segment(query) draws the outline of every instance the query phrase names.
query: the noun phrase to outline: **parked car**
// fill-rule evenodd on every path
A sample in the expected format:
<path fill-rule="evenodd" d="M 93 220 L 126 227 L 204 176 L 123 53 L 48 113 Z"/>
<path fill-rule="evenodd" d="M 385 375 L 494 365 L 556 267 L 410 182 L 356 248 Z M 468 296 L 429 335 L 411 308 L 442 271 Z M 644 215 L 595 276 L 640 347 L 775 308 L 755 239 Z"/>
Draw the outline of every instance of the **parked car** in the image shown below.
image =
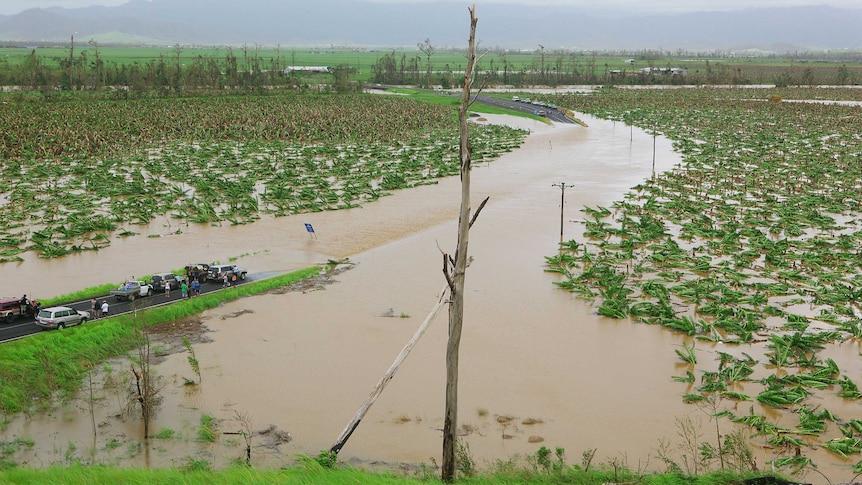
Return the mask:
<path fill-rule="evenodd" d="M 512 101 L 519 102 L 517 101 L 521 101 L 520 100 L 519 96 L 513 96 L 512 99 Z"/>
<path fill-rule="evenodd" d="M 127 281 L 125 284 L 114 290 L 110 290 L 110 295 L 114 296 L 118 300 L 129 300 L 134 301 L 136 298 L 150 296 L 153 292 L 153 287 L 150 285 L 142 281 Z"/>
<path fill-rule="evenodd" d="M 208 274 L 208 279 L 215 281 L 221 281 L 226 274 L 230 279 L 235 273 L 238 280 L 245 280 L 247 275 L 247 270 L 233 265 L 211 265 Z"/>
<path fill-rule="evenodd" d="M 38 303 L 37 301 L 27 301 L 22 306 L 23 298 L 7 297 L 0 297 L 0 322 L 11 323 L 17 318 L 24 317 L 35 317 L 35 313 L 37 313 Z"/>
<path fill-rule="evenodd" d="M 196 279 L 202 283 L 207 280 L 208 272 L 210 265 L 206 263 L 191 263 L 185 266 L 185 272 L 186 276 L 190 282 Z"/>
<path fill-rule="evenodd" d="M 47 329 L 62 329 L 66 327 L 82 324 L 86 322 L 90 315 L 86 312 L 72 309 L 72 308 L 61 306 L 42 309 L 37 316 L 35 322 L 37 326 Z"/>
<path fill-rule="evenodd" d="M 170 281 L 171 289 L 179 289 L 182 279 L 182 277 L 173 273 L 167 272 L 169 273 L 157 273 L 153 275 L 150 280 L 150 286 L 156 291 L 164 290 L 165 286 L 165 280 Z"/>
<path fill-rule="evenodd" d="M 19 298 L 9 297 L 0 297 L 0 320 L 6 323 L 11 323 L 16 318 L 24 315 Z"/>

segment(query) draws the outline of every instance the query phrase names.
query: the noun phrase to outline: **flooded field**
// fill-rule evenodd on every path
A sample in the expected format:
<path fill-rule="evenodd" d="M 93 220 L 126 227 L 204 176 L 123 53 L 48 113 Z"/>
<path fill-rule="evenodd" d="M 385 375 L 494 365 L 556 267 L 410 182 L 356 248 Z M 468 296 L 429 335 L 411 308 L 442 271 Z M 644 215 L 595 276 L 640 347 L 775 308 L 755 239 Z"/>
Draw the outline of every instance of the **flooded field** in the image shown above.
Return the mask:
<path fill-rule="evenodd" d="M 201 385 L 184 386 L 186 379 L 197 380 L 184 350 L 171 343 L 160 343 L 164 358 L 155 368 L 165 386 L 152 429 L 174 431 L 143 445 L 140 419 L 123 414 L 130 371 L 122 360 L 114 361 L 94 375 L 95 399 L 88 393 L 47 415 L 15 418 L 4 432 L 7 437 L 31 437 L 36 445 L 15 455 L 15 461 L 36 467 L 78 461 L 137 466 L 176 466 L 202 459 L 219 468 L 244 457 L 243 425 L 252 431 L 252 462 L 259 467 L 292 464 L 297 454 L 315 455 L 329 448 L 433 305 L 444 282 L 440 252 L 454 250 L 460 185 L 457 176 L 435 185 L 399 192 L 362 208 L 271 219 L 240 227 L 187 227 L 178 235 L 155 223 L 149 230 L 164 237 L 138 237 L 116 242 L 96 254 L 85 253 L 49 261 L 30 259 L 13 270 L 28 294 L 45 297 L 112 280 L 180 267 L 190 261 L 234 259 L 252 272 L 292 270 L 345 257 L 354 265 L 334 277 L 337 282 L 307 291 L 265 295 L 239 300 L 202 315 L 205 340 L 192 346 L 201 368 Z M 609 205 L 653 172 L 654 137 L 625 125 L 583 117 L 589 127 L 489 116 L 491 122 L 509 123 L 533 131 L 524 146 L 494 162 L 473 167 L 473 208 L 488 195 L 490 199 L 471 232 L 469 252 L 475 259 L 467 273 L 464 333 L 461 346 L 459 422 L 478 467 L 533 453 L 541 446 L 565 448 L 569 463 L 579 463 L 582 451 L 597 449 L 594 464 L 617 463 L 636 470 L 664 470 L 657 452 L 663 439 L 678 456 L 678 419 L 702 424 L 700 440 L 714 441 L 714 425 L 704 411 L 681 401 L 687 387 L 671 378 L 684 372 L 675 352 L 687 338 L 662 328 L 600 317 L 591 305 L 552 285 L 557 276 L 544 272 L 544 257 L 555 253 L 560 238 L 561 190 L 552 184 L 566 183 L 562 230 L 566 239 L 581 237 L 581 206 Z M 342 461 L 412 466 L 440 462 L 445 380 L 446 313 L 441 313 L 338 456 Z M 820 468 L 833 482 L 852 477 L 848 466 L 825 454 L 814 457 Z M 655 139 L 655 170 L 662 171 L 680 163 L 668 140 Z M 216 417 L 221 433 L 213 444 L 195 441 L 203 414 Z M 827 351 L 836 360 L 857 362 L 856 368 L 842 363 L 847 373 L 859 372 L 858 346 L 846 344 Z M 760 469 L 768 469 L 769 449 L 755 448 Z M 830 404 L 830 410 L 858 414 L 858 403 L 851 410 Z M 314 224 L 316 238 L 306 233 L 304 223 Z M 699 345 L 706 361 L 711 350 Z"/>

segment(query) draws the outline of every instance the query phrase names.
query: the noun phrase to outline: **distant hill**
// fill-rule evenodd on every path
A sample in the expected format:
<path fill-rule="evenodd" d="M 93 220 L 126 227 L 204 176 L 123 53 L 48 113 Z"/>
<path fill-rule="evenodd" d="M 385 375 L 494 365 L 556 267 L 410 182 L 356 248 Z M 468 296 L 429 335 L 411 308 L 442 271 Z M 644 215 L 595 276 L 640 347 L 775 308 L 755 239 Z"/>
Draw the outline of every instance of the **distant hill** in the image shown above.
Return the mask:
<path fill-rule="evenodd" d="M 413 46 L 429 37 L 436 46 L 464 46 L 467 40 L 468 18 L 466 6 L 460 2 L 395 4 L 340 0 L 320 0 L 313 2 L 290 0 L 133 0 L 120 6 L 106 7 L 31 9 L 16 15 L 0 16 L 0 41 L 37 42 L 67 42 L 72 34 L 84 41 L 110 33 L 112 39 L 128 38 L 131 43 L 143 38 L 166 44 L 215 44 Z M 757 49 L 761 50 L 862 49 L 862 9 L 837 9 L 825 6 L 753 9 L 724 12 L 713 11 L 684 14 L 643 16 L 610 11 L 587 11 L 574 7 L 495 4 L 478 7 L 478 36 L 481 46 L 536 49 L 539 44 L 550 50 L 558 48 L 597 50 L 683 49 L 696 51 Z"/>

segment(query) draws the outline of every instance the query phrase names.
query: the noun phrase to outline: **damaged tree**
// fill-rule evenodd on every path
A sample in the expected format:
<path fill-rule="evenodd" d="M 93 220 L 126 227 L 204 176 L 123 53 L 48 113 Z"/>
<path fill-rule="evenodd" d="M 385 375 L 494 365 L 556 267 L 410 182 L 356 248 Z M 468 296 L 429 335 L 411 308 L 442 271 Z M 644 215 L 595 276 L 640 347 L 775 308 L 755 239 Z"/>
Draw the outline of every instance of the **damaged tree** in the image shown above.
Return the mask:
<path fill-rule="evenodd" d="M 470 192 L 471 150 L 467 120 L 467 111 L 470 104 L 470 97 L 475 61 L 475 30 L 477 21 L 474 5 L 470 9 L 471 23 L 468 57 L 461 103 L 459 109 L 460 147 L 460 166 L 462 189 L 456 255 L 443 254 L 443 270 L 447 285 L 441 290 L 436 304 L 371 393 L 328 451 L 321 452 L 330 460 L 335 460 L 339 452 L 420 338 L 443 305 L 447 303 L 447 292 L 449 296 L 449 337 L 447 347 L 447 370 L 446 409 L 444 427 L 442 475 L 444 481 L 453 482 L 455 477 L 455 430 L 457 426 L 457 400 L 458 354 L 463 316 L 463 298 L 465 274 L 469 261 L 467 255 L 468 231 L 489 199 L 484 200 L 470 219 Z"/>
<path fill-rule="evenodd" d="M 144 427 L 144 440 L 148 439 L 151 420 L 161 399 L 160 394 L 162 387 L 151 369 L 151 345 L 149 337 L 146 331 L 142 329 L 138 322 L 137 307 L 133 302 L 133 318 L 135 333 L 139 343 L 136 358 L 131 358 L 131 371 L 134 377 L 134 387 L 131 398 L 127 406 L 127 413 L 134 407 L 139 407 Z"/>
<path fill-rule="evenodd" d="M 473 70 L 476 58 L 475 47 L 475 33 L 477 22 L 474 5 L 469 8 L 470 16 L 470 29 L 468 53 L 459 113 L 460 143 L 460 173 L 462 186 L 456 251 L 454 257 L 447 254 L 443 254 L 443 271 L 450 291 L 449 322 L 449 333 L 446 359 L 447 373 L 446 396 L 443 437 L 442 480 L 451 484 L 455 479 L 455 452 L 457 421 L 457 404 L 459 351 L 463 319 L 465 273 L 469 262 L 467 253 L 469 229 L 487 200 L 483 201 L 471 221 L 470 216 L 470 203 L 471 149 L 467 120 L 467 114 L 474 74 Z"/>

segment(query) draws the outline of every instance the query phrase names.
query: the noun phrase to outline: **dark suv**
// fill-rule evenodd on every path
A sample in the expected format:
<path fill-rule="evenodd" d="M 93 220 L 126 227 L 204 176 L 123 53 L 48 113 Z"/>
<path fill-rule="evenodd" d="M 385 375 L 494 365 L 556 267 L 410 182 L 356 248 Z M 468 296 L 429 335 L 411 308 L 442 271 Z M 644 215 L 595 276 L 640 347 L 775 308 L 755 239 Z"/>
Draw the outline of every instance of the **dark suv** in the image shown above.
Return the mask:
<path fill-rule="evenodd" d="M 150 280 L 150 284 L 154 290 L 164 290 L 165 286 L 165 281 L 169 280 L 171 285 L 171 289 L 175 290 L 179 288 L 181 283 L 182 277 L 179 276 L 172 273 L 157 273 L 152 276 Z"/>

